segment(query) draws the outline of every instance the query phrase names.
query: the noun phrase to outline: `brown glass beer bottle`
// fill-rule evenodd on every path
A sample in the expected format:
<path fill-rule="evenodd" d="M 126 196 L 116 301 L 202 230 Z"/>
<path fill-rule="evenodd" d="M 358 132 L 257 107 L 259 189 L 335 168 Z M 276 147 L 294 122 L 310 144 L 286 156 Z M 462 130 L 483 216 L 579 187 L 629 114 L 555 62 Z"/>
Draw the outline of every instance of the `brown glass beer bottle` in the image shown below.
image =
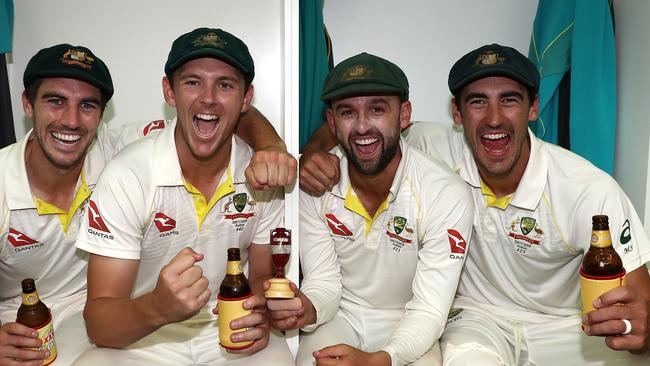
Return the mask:
<path fill-rule="evenodd" d="M 229 248 L 226 274 L 220 286 L 218 297 L 219 323 L 219 330 L 220 344 L 227 349 L 243 349 L 251 345 L 253 341 L 237 342 L 231 342 L 230 337 L 234 332 L 230 327 L 230 322 L 235 319 L 251 314 L 252 310 L 247 310 L 243 308 L 243 302 L 252 295 L 248 281 L 242 270 L 240 252 L 239 248 Z M 244 331 L 244 329 L 236 331 L 239 332 Z"/>
<path fill-rule="evenodd" d="M 604 215 L 595 215 L 592 219 L 592 238 L 590 247 L 588 251 L 585 255 L 582 263 L 583 273 L 587 275 L 596 277 L 609 276 L 615 276 L 619 274 L 623 271 L 623 266 L 621 258 L 613 248 L 608 223 L 608 216 Z"/>
<path fill-rule="evenodd" d="M 57 355 L 57 351 L 52 322 L 51 313 L 45 304 L 40 300 L 36 289 L 34 279 L 28 278 L 21 281 L 22 289 L 22 303 L 18 310 L 16 322 L 34 329 L 38 334 L 38 338 L 43 342 L 38 350 L 49 350 L 50 354 L 48 358 L 43 361 L 43 365 L 47 365 L 53 362 Z"/>
<path fill-rule="evenodd" d="M 623 266 L 621 258 L 615 250 L 612 245 L 611 235 L 609 230 L 608 217 L 605 215 L 595 215 L 592 219 L 592 228 L 591 245 L 584 257 L 580 271 L 580 275 L 582 306 L 582 315 L 594 310 L 593 304 L 594 300 L 606 292 L 614 288 L 625 285 L 625 270 Z"/>

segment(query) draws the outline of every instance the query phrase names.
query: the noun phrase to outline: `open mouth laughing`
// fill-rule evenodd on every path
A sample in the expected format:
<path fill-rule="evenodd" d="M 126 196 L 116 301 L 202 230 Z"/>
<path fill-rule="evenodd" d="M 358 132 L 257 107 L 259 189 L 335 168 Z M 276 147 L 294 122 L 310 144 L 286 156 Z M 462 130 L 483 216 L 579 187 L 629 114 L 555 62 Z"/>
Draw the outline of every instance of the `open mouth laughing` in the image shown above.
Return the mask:
<path fill-rule="evenodd" d="M 492 155 L 501 155 L 505 154 L 508 147 L 511 139 L 510 135 L 504 132 L 489 132 L 481 135 L 481 143 L 488 153 Z"/>
<path fill-rule="evenodd" d="M 359 157 L 364 158 L 368 158 L 373 156 L 378 149 L 380 145 L 381 140 L 376 137 L 361 137 L 352 139 L 352 144 Z"/>
<path fill-rule="evenodd" d="M 194 115 L 193 122 L 194 129 L 196 133 L 199 137 L 204 139 L 212 137 L 216 131 L 219 124 L 220 119 L 218 115 L 212 114 L 208 114 L 198 113 Z"/>

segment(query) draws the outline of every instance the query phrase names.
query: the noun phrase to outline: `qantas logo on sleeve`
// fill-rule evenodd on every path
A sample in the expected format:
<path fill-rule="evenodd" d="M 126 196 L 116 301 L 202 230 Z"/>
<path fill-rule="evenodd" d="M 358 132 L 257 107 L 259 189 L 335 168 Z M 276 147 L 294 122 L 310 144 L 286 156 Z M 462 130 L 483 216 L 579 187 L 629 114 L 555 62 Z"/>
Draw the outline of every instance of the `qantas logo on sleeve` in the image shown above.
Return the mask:
<path fill-rule="evenodd" d="M 160 237 L 170 236 L 171 235 L 177 235 L 180 233 L 176 230 L 174 230 L 176 227 L 176 221 L 170 217 L 161 212 L 157 212 L 154 217 L 154 222 L 157 228 L 160 233 Z"/>
<path fill-rule="evenodd" d="M 467 244 L 465 240 L 459 232 L 453 229 L 448 229 L 447 231 L 452 255 L 451 253 L 450 258 L 457 259 L 462 259 L 466 251 Z"/>
<path fill-rule="evenodd" d="M 93 200 L 89 200 L 88 214 L 89 226 L 88 232 L 94 235 L 98 236 L 102 238 L 113 239 L 113 235 L 110 235 L 110 231 L 102 218 L 96 204 Z"/>
<path fill-rule="evenodd" d="M 39 242 L 16 230 L 12 228 L 9 228 L 8 237 L 8 241 L 16 248 L 25 246 L 39 243 Z"/>
<path fill-rule="evenodd" d="M 328 225 L 333 235 L 348 237 L 354 234 L 342 223 L 332 214 L 326 214 L 325 216 L 327 221 L 327 225 Z"/>
<path fill-rule="evenodd" d="M 163 129 L 165 126 L 164 120 L 157 120 L 150 123 L 144 127 L 143 131 L 143 135 L 146 136 L 152 131 L 160 129 Z"/>

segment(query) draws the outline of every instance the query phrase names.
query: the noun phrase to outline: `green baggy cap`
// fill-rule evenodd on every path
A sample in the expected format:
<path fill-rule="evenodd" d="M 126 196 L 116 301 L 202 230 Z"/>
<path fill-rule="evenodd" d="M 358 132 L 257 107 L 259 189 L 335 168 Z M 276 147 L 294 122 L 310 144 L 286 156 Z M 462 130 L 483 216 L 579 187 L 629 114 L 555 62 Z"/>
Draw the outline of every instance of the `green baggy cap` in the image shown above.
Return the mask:
<path fill-rule="evenodd" d="M 218 59 L 229 64 L 242 72 L 248 84 L 251 83 L 254 77 L 254 62 L 245 43 L 241 40 L 233 35 L 220 29 L 204 28 L 198 28 L 177 38 L 173 43 L 165 67 L 165 73 L 169 78 L 174 70 L 183 64 L 191 60 L 205 57 Z"/>
<path fill-rule="evenodd" d="M 380 57 L 370 54 L 364 52 L 340 62 L 336 67 L 329 72 L 325 80 L 321 100 L 328 101 L 337 98 L 364 95 L 382 94 L 399 95 L 402 101 L 408 100 L 409 94 L 409 86 L 407 77 L 401 69 L 393 63 Z"/>
<path fill-rule="evenodd" d="M 448 85 L 451 92 L 455 94 L 465 86 L 476 80 L 492 76 L 503 76 L 514 80 L 535 90 L 535 94 L 539 88 L 540 78 L 539 73 L 535 65 L 525 56 L 513 48 L 496 44 L 492 44 L 483 46 L 470 52 L 458 60 L 452 67 L 449 74 Z"/>
<path fill-rule="evenodd" d="M 42 49 L 31 58 L 26 67 L 23 78 L 24 87 L 28 86 L 35 80 L 39 78 L 48 78 L 55 77 L 77 79 L 88 83 L 98 88 L 102 92 L 107 102 L 112 97 L 114 90 L 111 76 L 107 67 L 104 62 L 95 55 L 92 51 L 85 47 L 66 44 L 59 44 L 51 47 Z"/>

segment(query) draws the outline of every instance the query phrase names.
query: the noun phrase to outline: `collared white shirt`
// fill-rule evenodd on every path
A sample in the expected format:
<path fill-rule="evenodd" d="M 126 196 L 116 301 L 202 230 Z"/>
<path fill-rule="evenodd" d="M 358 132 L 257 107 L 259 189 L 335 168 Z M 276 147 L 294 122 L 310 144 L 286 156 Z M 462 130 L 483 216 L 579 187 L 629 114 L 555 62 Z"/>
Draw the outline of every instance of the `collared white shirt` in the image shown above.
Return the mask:
<path fill-rule="evenodd" d="M 174 141 L 175 121 L 166 128 L 129 145 L 109 163 L 103 172 L 91 198 L 91 206 L 84 220 L 77 244 L 78 248 L 100 255 L 125 259 L 136 259 L 140 261 L 132 296 L 137 297 L 154 290 L 161 268 L 172 260 L 183 248 L 188 247 L 204 255 L 204 259 L 196 264 L 202 268 L 209 283 L 210 292 L 216 294 L 225 274 L 228 247 L 240 247 L 242 254 L 242 263 L 247 263 L 247 249 L 251 243 L 268 244 L 270 230 L 280 225 L 282 219 L 283 205 L 281 190 L 254 191 L 245 180 L 244 172 L 252 155 L 250 147 L 238 137 L 233 136 L 229 166 L 219 183 L 225 191 L 214 193 L 221 195 L 200 224 L 194 202 L 195 197 L 189 192 L 184 183 Z M 215 318 L 211 311 L 215 304 L 215 295 L 210 300 L 195 319 Z"/>
<path fill-rule="evenodd" d="M 578 273 L 584 253 L 589 249 L 593 215 L 604 214 L 608 216 L 614 247 L 621 257 L 628 273 L 650 261 L 650 244 L 639 219 L 631 203 L 614 179 L 572 152 L 540 140 L 529 131 L 531 148 L 530 157 L 520 184 L 505 208 L 490 206 L 482 192 L 480 177 L 470 149 L 465 143 L 463 133 L 435 123 L 417 123 L 408 130 L 406 139 L 422 150 L 439 154 L 471 187 L 478 213 L 475 222 L 472 249 L 468 256 L 457 294 L 479 303 L 486 303 L 506 308 L 560 316 L 575 315 L 580 313 L 580 292 Z"/>
<path fill-rule="evenodd" d="M 30 189 L 25 162 L 25 149 L 32 134 L 31 130 L 18 142 L 0 150 L 0 310 L 17 309 L 21 302 L 21 281 L 25 278 L 34 278 L 40 296 L 46 304 L 52 305 L 61 300 L 81 292 L 85 293 L 87 257 L 86 253 L 76 250 L 75 243 L 82 215 L 85 211 L 86 201 L 82 201 L 76 211 L 69 219 L 66 232 L 57 214 L 39 215 L 35 198 Z M 109 159 L 113 156 L 115 136 L 100 124 L 95 141 L 93 141 L 86 154 L 82 171 L 87 188 L 93 189 L 100 173 Z M 77 185 L 78 190 L 81 186 L 81 176 Z"/>
<path fill-rule="evenodd" d="M 339 310 L 352 324 L 363 324 L 364 312 L 375 311 L 400 312 L 404 316 L 392 334 L 387 334 L 384 348 L 391 356 L 393 364 L 404 364 L 413 361 L 429 349 L 442 332 L 464 260 L 474 215 L 474 209 L 468 188 L 443 162 L 435 161 L 400 141 L 402 156 L 387 199 L 371 218 L 354 193 L 348 174 L 348 161 L 339 149 L 336 154 L 341 158 L 339 183 L 318 199 L 301 191 L 300 228 L 300 256 L 304 277 L 301 289 L 311 300 L 317 312 L 317 326 L 331 320 Z"/>

